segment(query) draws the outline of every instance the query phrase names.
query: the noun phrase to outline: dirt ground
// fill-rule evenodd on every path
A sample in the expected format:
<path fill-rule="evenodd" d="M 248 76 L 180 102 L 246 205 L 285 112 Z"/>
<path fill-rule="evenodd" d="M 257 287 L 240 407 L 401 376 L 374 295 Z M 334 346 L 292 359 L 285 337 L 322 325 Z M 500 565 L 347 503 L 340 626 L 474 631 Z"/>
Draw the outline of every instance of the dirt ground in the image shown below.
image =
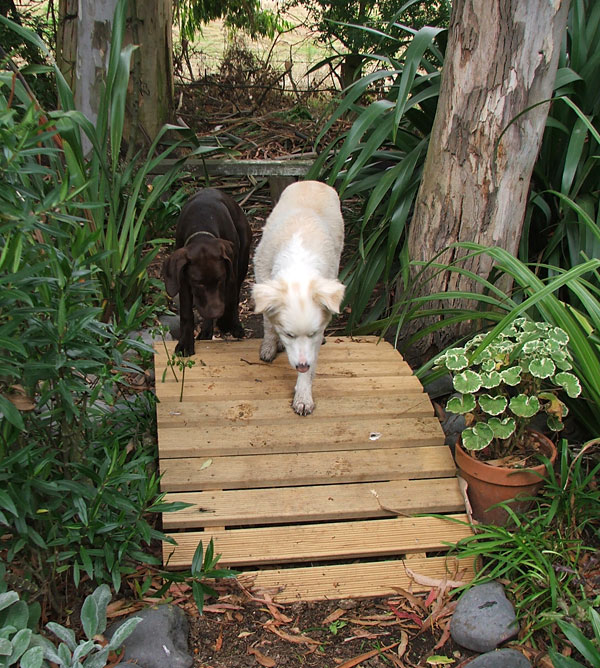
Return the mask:
<path fill-rule="evenodd" d="M 449 613 L 453 606 L 433 596 L 429 605 L 426 597 L 401 596 L 375 599 L 330 601 L 309 603 L 299 602 L 283 606 L 272 603 L 269 596 L 250 598 L 247 594 L 233 591 L 222 595 L 218 601 L 208 605 L 202 616 L 190 615 L 190 638 L 197 668 L 250 668 L 255 666 L 325 668 L 359 666 L 372 667 L 396 666 L 401 667 L 447 665 L 460 666 L 473 654 L 456 646 L 448 635 Z"/>

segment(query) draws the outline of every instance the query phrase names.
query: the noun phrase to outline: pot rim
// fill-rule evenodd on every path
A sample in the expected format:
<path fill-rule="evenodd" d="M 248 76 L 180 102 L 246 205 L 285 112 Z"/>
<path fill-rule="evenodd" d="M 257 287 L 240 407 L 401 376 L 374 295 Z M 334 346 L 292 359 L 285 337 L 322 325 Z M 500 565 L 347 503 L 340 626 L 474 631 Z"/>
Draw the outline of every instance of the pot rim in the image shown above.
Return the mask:
<path fill-rule="evenodd" d="M 502 484 L 510 486 L 530 485 L 541 481 L 546 469 L 545 463 L 541 463 L 534 466 L 522 469 L 517 469 L 509 467 L 494 466 L 473 457 L 462 447 L 460 434 L 458 435 L 455 450 L 455 459 L 457 467 L 475 478 L 482 480 L 489 480 L 490 476 L 494 474 L 504 479 Z M 530 430 L 535 436 L 545 450 L 552 466 L 557 458 L 557 450 L 555 444 L 545 435 L 534 430 Z"/>

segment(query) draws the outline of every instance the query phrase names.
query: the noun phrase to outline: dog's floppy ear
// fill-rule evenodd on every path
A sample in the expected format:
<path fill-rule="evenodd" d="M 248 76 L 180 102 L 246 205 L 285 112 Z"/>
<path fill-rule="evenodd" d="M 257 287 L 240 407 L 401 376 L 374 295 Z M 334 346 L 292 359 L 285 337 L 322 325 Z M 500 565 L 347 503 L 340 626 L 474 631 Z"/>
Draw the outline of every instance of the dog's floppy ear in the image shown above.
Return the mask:
<path fill-rule="evenodd" d="M 166 258 L 163 264 L 163 277 L 167 293 L 169 297 L 173 297 L 179 292 L 180 286 L 180 275 L 183 268 L 189 261 L 189 257 L 185 248 L 180 248 L 173 252 L 170 256 Z"/>
<path fill-rule="evenodd" d="M 226 261 L 228 276 L 235 278 L 236 272 L 236 268 L 234 260 L 235 256 L 235 252 L 234 245 L 231 241 L 219 239 L 221 250 L 221 257 Z"/>
<path fill-rule="evenodd" d="M 341 304 L 345 291 L 345 287 L 340 281 L 333 279 L 320 278 L 315 281 L 313 296 L 316 302 L 320 304 L 332 313 L 339 313 Z"/>
<path fill-rule="evenodd" d="M 268 316 L 270 312 L 278 311 L 283 304 L 283 292 L 280 284 L 275 281 L 265 281 L 267 282 L 255 284 L 252 288 L 252 294 L 255 304 L 255 313 L 266 313 Z"/>

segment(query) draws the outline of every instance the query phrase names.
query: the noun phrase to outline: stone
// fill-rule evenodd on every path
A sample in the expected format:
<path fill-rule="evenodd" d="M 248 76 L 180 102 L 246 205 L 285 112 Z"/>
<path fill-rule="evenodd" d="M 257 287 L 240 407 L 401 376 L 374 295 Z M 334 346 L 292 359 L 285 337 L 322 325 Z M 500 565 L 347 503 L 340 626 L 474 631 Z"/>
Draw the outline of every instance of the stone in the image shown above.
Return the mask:
<path fill-rule="evenodd" d="M 178 315 L 170 315 L 164 314 L 158 317 L 160 324 L 169 329 L 170 335 L 165 336 L 166 340 L 170 340 L 179 339 L 180 335 L 180 319 Z"/>
<path fill-rule="evenodd" d="M 513 637 L 518 633 L 519 627 L 513 606 L 507 598 L 502 585 L 496 582 L 492 582 L 474 586 L 463 594 L 458 602 L 450 623 L 450 633 L 455 642 L 463 647 L 478 652 L 489 652 L 497 648 L 500 644 Z"/>
<path fill-rule="evenodd" d="M 454 392 L 452 374 L 447 374 L 425 385 L 424 389 L 431 399 L 435 399 L 452 394 Z"/>
<path fill-rule="evenodd" d="M 177 606 L 166 604 L 151 608 L 146 608 L 131 616 L 143 618 L 133 632 L 124 642 L 121 663 L 125 666 L 133 662 L 138 666 L 145 668 L 191 668 L 193 660 L 188 648 L 188 623 L 184 611 Z M 113 625 L 107 630 L 105 634 L 109 640 L 124 620 Z"/>
<path fill-rule="evenodd" d="M 447 413 L 445 418 L 441 425 L 445 435 L 445 443 L 454 449 L 458 438 L 462 433 L 466 427 L 465 415 Z"/>
<path fill-rule="evenodd" d="M 531 662 L 520 652 L 513 649 L 505 648 L 488 652 L 477 657 L 473 660 L 469 662 L 466 668 L 531 668 Z"/>

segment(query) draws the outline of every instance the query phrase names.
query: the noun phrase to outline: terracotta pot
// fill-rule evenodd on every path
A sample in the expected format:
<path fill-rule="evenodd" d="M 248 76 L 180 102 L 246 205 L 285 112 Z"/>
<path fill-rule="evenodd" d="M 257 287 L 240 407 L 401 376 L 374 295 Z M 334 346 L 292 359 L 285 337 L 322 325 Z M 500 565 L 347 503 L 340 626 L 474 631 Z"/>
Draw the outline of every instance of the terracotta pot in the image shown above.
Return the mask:
<path fill-rule="evenodd" d="M 502 507 L 489 509 L 493 504 L 514 499 L 509 505 L 517 512 L 525 512 L 532 502 L 518 499 L 535 496 L 542 484 L 546 471 L 545 465 L 540 464 L 525 470 L 493 466 L 474 458 L 462 448 L 459 437 L 455 451 L 455 460 L 460 474 L 468 484 L 467 494 L 471 505 L 474 519 L 487 524 L 505 525 L 510 517 Z M 542 453 L 549 458 L 553 465 L 558 453 L 553 442 L 541 433 L 532 431 L 541 448 Z"/>

